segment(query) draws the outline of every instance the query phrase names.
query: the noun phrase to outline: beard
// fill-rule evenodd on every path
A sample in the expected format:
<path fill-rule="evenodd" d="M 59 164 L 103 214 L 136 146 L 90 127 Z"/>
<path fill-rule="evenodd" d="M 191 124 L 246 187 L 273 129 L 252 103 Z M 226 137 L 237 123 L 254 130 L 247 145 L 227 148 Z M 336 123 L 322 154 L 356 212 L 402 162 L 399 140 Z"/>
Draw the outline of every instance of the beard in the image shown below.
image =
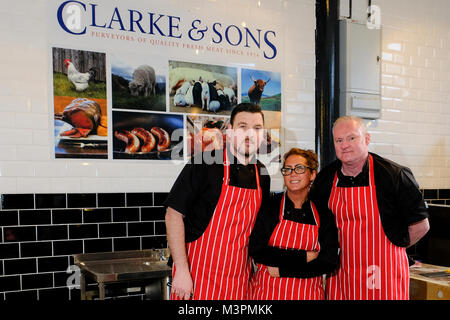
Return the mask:
<path fill-rule="evenodd" d="M 242 142 L 240 146 L 239 146 L 235 149 L 238 154 L 248 160 L 256 155 L 258 149 L 256 143 L 252 142 L 248 145 L 247 145 L 245 141 L 243 142 Z"/>
<path fill-rule="evenodd" d="M 256 136 L 255 134 L 249 135 L 237 134 L 233 131 L 229 131 L 227 137 L 231 149 L 235 157 L 239 158 L 241 162 L 243 161 L 248 162 L 249 159 L 253 159 L 258 150 L 262 140 L 258 133 Z"/>

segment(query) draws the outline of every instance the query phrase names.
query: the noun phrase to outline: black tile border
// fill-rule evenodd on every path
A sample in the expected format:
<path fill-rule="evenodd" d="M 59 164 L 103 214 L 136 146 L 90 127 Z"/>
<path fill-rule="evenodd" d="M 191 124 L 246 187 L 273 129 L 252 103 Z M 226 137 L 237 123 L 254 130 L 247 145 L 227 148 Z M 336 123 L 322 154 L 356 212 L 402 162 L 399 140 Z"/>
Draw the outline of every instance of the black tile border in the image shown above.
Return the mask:
<path fill-rule="evenodd" d="M 67 206 L 67 195 L 65 194 L 35 194 L 35 205 L 36 209 L 51 208 L 66 208 Z"/>
<path fill-rule="evenodd" d="M 449 205 L 450 203 L 450 189 L 421 189 L 423 195 L 425 200 L 429 203 L 436 204 L 444 204 Z"/>
<path fill-rule="evenodd" d="M 448 199 L 446 200 L 450 199 L 450 189 L 439 189 L 438 192 L 438 199 Z"/>
<path fill-rule="evenodd" d="M 33 209 L 35 208 L 34 199 L 34 194 L 2 194 L 1 199 L 1 209 L 5 210 L 6 209 Z"/>
<path fill-rule="evenodd" d="M 96 194 L 92 193 L 68 193 L 67 196 L 67 208 L 96 208 L 97 206 L 97 198 Z"/>
<path fill-rule="evenodd" d="M 167 196 L 165 192 L 132 192 L 130 193 L 52 193 L 30 194 L 0 194 L 0 300 L 80 300 L 79 290 L 68 290 L 67 280 L 70 275 L 66 270 L 73 263 L 73 254 L 106 251 L 138 250 L 167 248 L 164 220 L 165 216 L 165 209 L 162 204 Z"/>
<path fill-rule="evenodd" d="M 126 200 L 125 202 L 126 197 L 125 193 L 99 193 L 97 196 L 98 206 L 99 208 L 106 207 L 111 207 L 109 208 L 116 207 L 125 207 L 126 205 Z"/>
<path fill-rule="evenodd" d="M 29 209 L 86 208 L 101 208 L 105 207 L 109 208 L 122 207 L 151 207 L 162 206 L 168 194 L 167 192 L 132 192 L 128 193 L 53 193 L 1 194 L 0 210 Z"/>

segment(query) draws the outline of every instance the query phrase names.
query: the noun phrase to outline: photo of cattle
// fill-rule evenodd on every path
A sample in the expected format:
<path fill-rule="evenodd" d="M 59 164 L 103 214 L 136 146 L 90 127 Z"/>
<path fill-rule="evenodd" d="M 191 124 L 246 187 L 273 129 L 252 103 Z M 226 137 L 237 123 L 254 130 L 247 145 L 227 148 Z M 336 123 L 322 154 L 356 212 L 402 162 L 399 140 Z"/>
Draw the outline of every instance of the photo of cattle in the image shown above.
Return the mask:
<path fill-rule="evenodd" d="M 114 109 L 127 109 L 157 111 L 166 111 L 166 79 L 165 75 L 167 69 L 166 62 L 159 58 L 149 56 L 137 57 L 129 57 L 123 58 L 122 56 L 112 55 L 111 69 L 112 93 L 112 105 Z"/>
<path fill-rule="evenodd" d="M 241 74 L 241 90 L 242 102 L 249 102 L 260 105 L 263 110 L 272 111 L 281 111 L 281 73 L 275 72 L 257 70 L 247 69 L 242 69 Z"/>
<path fill-rule="evenodd" d="M 267 130 L 267 139 L 261 146 L 258 157 L 263 163 L 267 164 L 271 162 L 280 162 L 281 132 L 281 73 L 260 70 L 248 69 L 243 68 L 241 71 L 241 102 L 250 102 L 259 105 L 264 113 L 265 123 L 265 127 Z"/>
<path fill-rule="evenodd" d="M 237 68 L 177 61 L 169 61 L 169 88 L 170 92 L 169 96 L 170 112 L 193 113 L 199 113 L 225 115 L 229 115 L 232 109 L 237 103 Z"/>
<path fill-rule="evenodd" d="M 183 116 L 179 115 L 160 113 L 121 111 L 113 111 L 113 125 L 112 129 L 113 141 L 113 159 L 154 160 L 183 160 L 183 148 L 184 126 Z"/>
<path fill-rule="evenodd" d="M 281 73 L 277 72 L 264 71 L 260 70 L 246 69 L 241 69 L 241 102 L 250 102 L 259 105 L 263 111 L 265 118 L 265 125 L 266 129 L 281 129 Z"/>
<path fill-rule="evenodd" d="M 106 87 L 105 53 L 59 48 L 52 48 L 53 84 L 53 108 L 55 148 L 55 158 L 89 158 L 106 159 L 108 154 L 108 129 Z"/>

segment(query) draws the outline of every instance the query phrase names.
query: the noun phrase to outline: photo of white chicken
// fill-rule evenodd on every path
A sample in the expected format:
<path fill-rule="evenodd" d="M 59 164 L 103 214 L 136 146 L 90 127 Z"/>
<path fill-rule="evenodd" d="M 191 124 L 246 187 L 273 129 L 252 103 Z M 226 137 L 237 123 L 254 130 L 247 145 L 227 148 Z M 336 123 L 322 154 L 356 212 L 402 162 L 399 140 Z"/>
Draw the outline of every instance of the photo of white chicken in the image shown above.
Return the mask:
<path fill-rule="evenodd" d="M 67 76 L 70 82 L 74 84 L 76 91 L 82 91 L 86 90 L 89 86 L 89 81 L 95 77 L 96 73 L 96 72 L 95 68 L 90 68 L 88 72 L 83 73 L 79 72 L 70 59 L 66 59 L 65 58 L 64 63 L 67 69 Z"/>

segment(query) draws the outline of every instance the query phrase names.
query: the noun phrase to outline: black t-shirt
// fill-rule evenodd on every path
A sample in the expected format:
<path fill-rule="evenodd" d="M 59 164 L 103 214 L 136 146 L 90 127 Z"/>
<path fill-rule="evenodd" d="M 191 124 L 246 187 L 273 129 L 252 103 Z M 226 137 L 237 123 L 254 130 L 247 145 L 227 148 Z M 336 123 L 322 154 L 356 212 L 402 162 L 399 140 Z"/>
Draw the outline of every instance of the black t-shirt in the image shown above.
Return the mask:
<path fill-rule="evenodd" d="M 339 258 L 339 248 L 337 230 L 332 212 L 326 207 L 316 207 L 319 215 L 320 223 L 318 239 L 320 244 L 320 251 L 318 257 L 309 263 L 306 262 L 306 250 L 285 249 L 269 246 L 268 244 L 274 230 L 279 221 L 281 203 L 284 192 L 272 194 L 267 204 L 258 216 L 249 241 L 249 255 L 258 263 L 279 268 L 280 276 L 285 277 L 310 278 L 334 271 L 337 267 Z M 284 211 L 284 219 L 306 224 L 317 225 L 311 208 L 309 199 L 303 204 L 301 209 L 295 208 L 293 202 L 286 196 Z"/>
<path fill-rule="evenodd" d="M 396 246 L 405 247 L 409 245 L 409 237 L 408 226 L 424 219 L 428 217 L 427 206 L 424 201 L 418 185 L 410 169 L 387 159 L 383 158 L 376 154 L 370 153 L 373 157 L 374 171 L 374 176 L 378 206 L 383 229 L 388 239 Z M 368 159 L 366 162 L 361 173 L 354 177 L 344 176 L 341 171 L 342 164 L 338 159 L 321 170 L 316 178 L 310 193 L 311 199 L 316 203 L 328 204 L 333 182 L 336 172 L 339 178 L 338 187 L 360 187 L 369 185 L 369 172 Z"/>
<path fill-rule="evenodd" d="M 206 229 L 212 217 L 220 196 L 224 177 L 223 150 L 214 150 L 210 152 L 199 153 L 186 164 L 172 187 L 164 205 L 173 209 L 184 215 L 185 237 L 185 241 L 190 242 L 194 241 L 200 237 Z M 238 163 L 237 159 L 228 152 L 228 157 L 230 164 L 230 180 L 229 185 L 242 188 L 251 189 L 257 189 L 257 185 L 255 169 L 255 164 L 243 165 Z M 270 193 L 270 177 L 264 165 L 256 160 L 262 193 L 262 201 L 261 208 Z"/>

